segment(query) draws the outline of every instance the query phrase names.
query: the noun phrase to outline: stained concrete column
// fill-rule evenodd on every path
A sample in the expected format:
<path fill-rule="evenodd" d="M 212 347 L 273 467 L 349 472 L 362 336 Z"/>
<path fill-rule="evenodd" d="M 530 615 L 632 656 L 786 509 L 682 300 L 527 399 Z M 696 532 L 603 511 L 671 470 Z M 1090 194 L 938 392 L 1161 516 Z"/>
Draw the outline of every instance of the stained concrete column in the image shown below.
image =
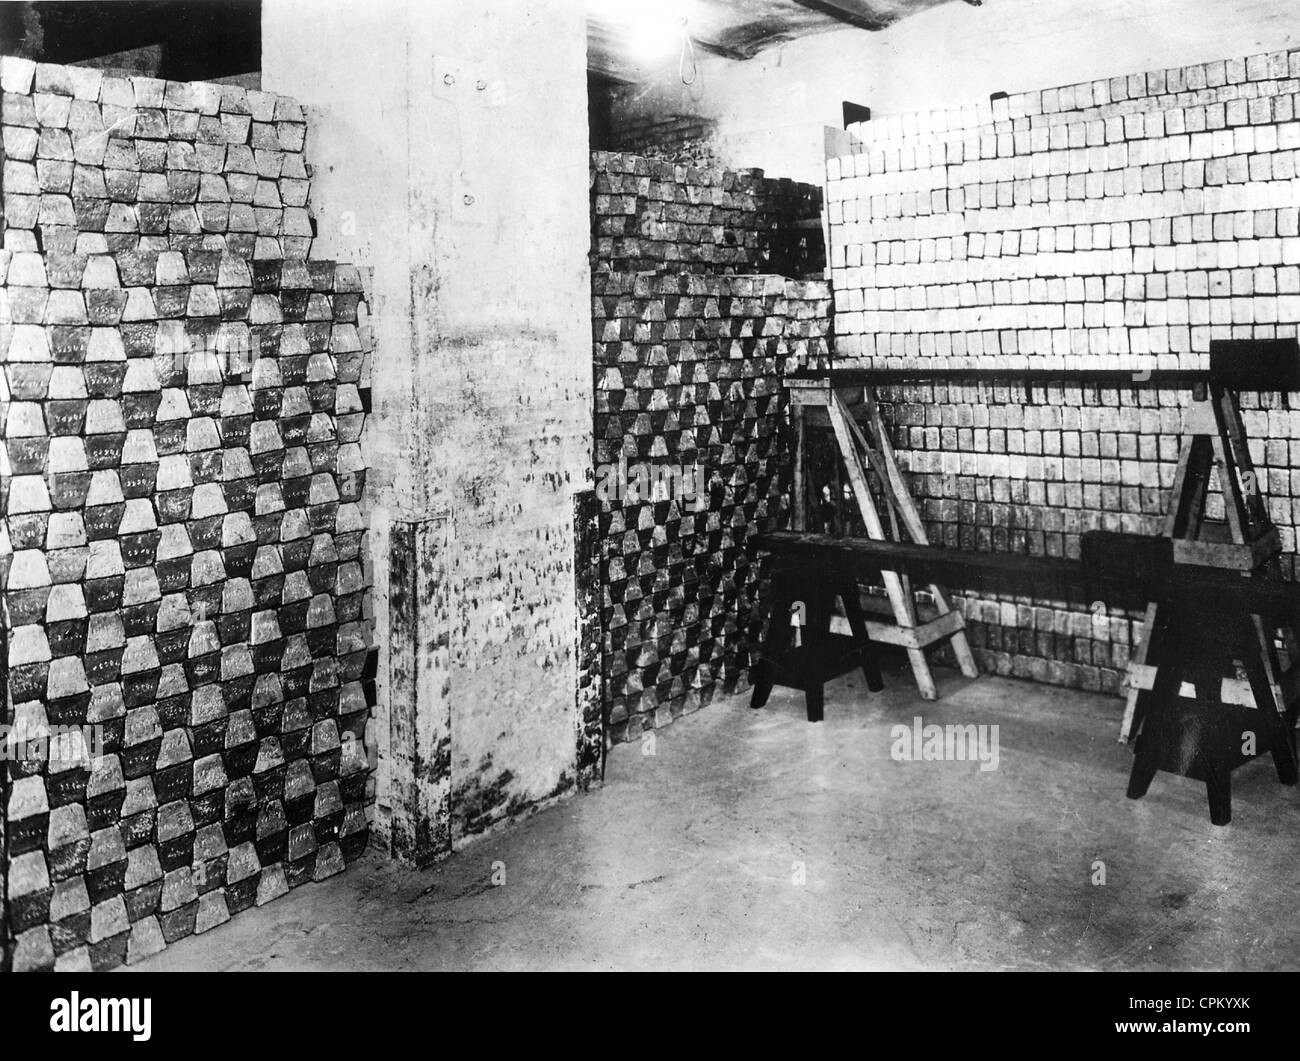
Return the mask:
<path fill-rule="evenodd" d="M 263 7 L 263 85 L 296 96 L 308 108 L 317 253 L 371 265 L 374 403 L 363 448 L 370 466 L 370 530 L 379 698 L 370 740 L 377 763 L 377 832 L 390 837 L 395 853 L 422 862 L 575 784 L 579 740 L 574 495 L 590 482 L 591 398 L 588 174 L 584 8 L 567 0 L 432 1 L 265 0 Z"/>

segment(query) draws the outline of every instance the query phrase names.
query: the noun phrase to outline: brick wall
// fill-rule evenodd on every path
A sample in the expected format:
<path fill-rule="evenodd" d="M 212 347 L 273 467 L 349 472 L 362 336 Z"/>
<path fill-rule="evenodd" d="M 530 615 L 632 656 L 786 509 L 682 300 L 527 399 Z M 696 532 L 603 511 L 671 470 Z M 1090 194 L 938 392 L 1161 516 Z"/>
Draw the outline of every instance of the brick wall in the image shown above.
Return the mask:
<path fill-rule="evenodd" d="M 1296 194 L 1300 52 L 1281 52 L 1024 93 L 951 110 L 897 116 L 853 127 L 853 152 L 829 161 L 827 190 L 838 362 L 901 368 L 1204 368 L 1211 339 L 1295 337 L 1300 316 L 1300 230 Z M 1185 391 L 1136 383 L 1132 389 L 993 386 L 970 380 L 941 385 L 923 381 L 884 389 L 881 398 L 934 540 L 963 547 L 1077 557 L 1079 533 L 1097 527 L 1152 533 L 1159 529 L 1172 479 Z M 1140 623 L 1095 603 L 994 598 L 963 601 L 977 653 L 986 669 L 1116 692 Z M 1300 423 L 1275 395 L 1243 395 L 1247 431 L 1287 553 L 1296 550 L 1297 492 L 1293 475 Z"/>
<path fill-rule="evenodd" d="M 5 722 L 32 735 L 56 725 L 98 727 L 105 753 L 90 763 L 43 748 L 7 765 L 5 844 L 9 873 L 5 933 L 14 968 L 102 969 L 137 959 L 303 882 L 333 875 L 366 846 L 368 762 L 362 743 L 369 696 L 364 680 L 368 641 L 360 437 L 368 393 L 368 335 L 360 274 L 352 267 L 311 259 L 303 112 L 292 100 L 233 87 L 123 78 L 3 59 L 4 249 L 0 253 L 0 421 L 4 426 L 2 582 L 8 675 Z"/>

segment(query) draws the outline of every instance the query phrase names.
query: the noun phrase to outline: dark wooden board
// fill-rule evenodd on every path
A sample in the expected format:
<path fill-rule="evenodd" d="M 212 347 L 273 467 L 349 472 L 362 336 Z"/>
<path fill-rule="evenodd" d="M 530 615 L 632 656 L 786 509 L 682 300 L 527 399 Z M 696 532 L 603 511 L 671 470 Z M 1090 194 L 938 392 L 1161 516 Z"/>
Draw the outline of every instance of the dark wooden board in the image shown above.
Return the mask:
<path fill-rule="evenodd" d="M 906 574 L 917 582 L 967 588 L 988 588 L 1052 599 L 1104 600 L 1111 606 L 1138 607 L 1154 599 L 1201 613 L 1212 623 L 1217 610 L 1245 611 L 1283 622 L 1300 615 L 1300 585 L 1203 567 L 1159 561 L 1163 547 L 1156 543 L 1142 558 L 1123 557 L 1090 566 L 1078 561 L 1060 558 L 951 549 L 941 546 L 888 542 L 777 530 L 752 539 L 758 547 L 814 569 L 819 565 L 853 569 L 860 578 L 874 577 L 882 569 Z"/>

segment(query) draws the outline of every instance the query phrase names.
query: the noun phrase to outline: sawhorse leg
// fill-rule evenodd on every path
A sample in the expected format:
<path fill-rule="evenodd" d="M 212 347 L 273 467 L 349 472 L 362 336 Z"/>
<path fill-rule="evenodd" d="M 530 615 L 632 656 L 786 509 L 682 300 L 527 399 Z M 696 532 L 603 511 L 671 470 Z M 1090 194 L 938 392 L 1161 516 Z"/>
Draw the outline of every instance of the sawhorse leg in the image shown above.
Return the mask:
<path fill-rule="evenodd" d="M 774 571 L 772 577 L 772 600 L 768 631 L 755 667 L 750 708 L 761 708 L 766 704 L 775 685 L 775 662 L 785 654 L 791 640 L 791 617 L 795 599 L 793 583 L 789 576 L 779 571 Z M 806 638 L 806 631 L 801 627 L 801 634 Z"/>
<path fill-rule="evenodd" d="M 843 673 L 845 663 L 860 665 L 870 691 L 883 689 L 883 679 L 857 595 L 858 586 L 851 572 L 811 577 L 777 569 L 773 573 L 771 583 L 771 613 L 767 635 L 752 671 L 751 708 L 763 708 L 777 682 L 804 690 L 807 718 L 814 723 L 824 718 L 824 683 L 830 677 Z M 853 638 L 849 639 L 831 632 L 835 597 L 842 598 Z M 791 618 L 796 610 L 802 611 L 801 644 L 797 650 L 792 648 Z"/>
<path fill-rule="evenodd" d="M 1255 703 L 1248 730 L 1238 733 L 1213 726 L 1201 731 L 1177 768 L 1167 761 L 1165 768 L 1204 780 L 1212 824 L 1223 826 L 1231 821 L 1231 774 L 1233 767 L 1256 753 L 1232 745 L 1252 743 L 1259 753 L 1270 751 L 1281 783 L 1297 784 L 1296 751 L 1287 714 L 1281 708 L 1276 659 L 1265 623 L 1256 615 L 1227 616 L 1222 626 L 1223 661 L 1242 660 Z M 1177 702 L 1183 679 L 1192 680 L 1199 693 L 1207 683 L 1214 686 L 1216 699 L 1220 673 L 1202 657 L 1205 642 L 1166 616 L 1177 612 L 1177 606 L 1165 602 L 1155 626 L 1147 633 L 1152 648 L 1147 660 L 1156 668 L 1151 690 L 1137 690 L 1133 722 L 1139 730 L 1127 794 L 1133 800 L 1145 795 L 1161 764 L 1186 736 Z M 1184 657 L 1184 645 L 1196 645 Z"/>
<path fill-rule="evenodd" d="M 1271 753 L 1278 778 L 1282 784 L 1295 785 L 1299 781 L 1295 746 L 1289 719 L 1276 691 L 1280 683 L 1270 680 L 1270 672 L 1277 677 L 1275 653 L 1263 623 L 1258 617 L 1252 617 L 1247 647 L 1243 653 L 1245 668 L 1259 717 L 1261 745 L 1266 743 Z"/>
<path fill-rule="evenodd" d="M 877 542 L 886 540 L 884 527 L 870 490 L 855 438 L 856 427 L 841 398 L 836 393 L 826 407 L 859 512 L 869 537 Z M 900 628 L 912 628 L 917 625 L 914 602 L 911 596 L 909 584 L 895 571 L 883 571 L 882 579 L 896 623 Z M 938 694 L 923 648 L 907 648 L 907 654 L 922 699 L 931 701 L 937 699 Z M 882 483 L 886 489 L 893 489 L 887 470 Z M 864 452 L 871 452 L 864 442 Z"/>
<path fill-rule="evenodd" d="M 1208 768 L 1208 772 L 1205 780 L 1211 823 L 1217 826 L 1229 825 L 1231 821 L 1231 771 L 1212 763 Z"/>
<path fill-rule="evenodd" d="M 1144 713 L 1145 722 L 1136 742 L 1135 757 L 1126 794 L 1129 799 L 1139 799 L 1145 796 L 1158 771 L 1162 752 L 1169 752 L 1160 743 L 1171 740 L 1170 715 L 1175 712 L 1181 678 L 1177 668 L 1168 664 L 1159 668 L 1154 689 L 1145 694 L 1152 698 Z M 1231 818 L 1231 769 L 1217 748 L 1202 746 L 1195 753 L 1202 766 L 1211 822 L 1218 826 L 1229 825 Z"/>
<path fill-rule="evenodd" d="M 846 616 L 854 637 L 862 646 L 862 670 L 869 691 L 877 692 L 885 688 L 879 665 L 878 654 L 868 634 L 864 615 L 858 595 L 858 588 L 855 580 L 849 580 L 841 592 L 841 598 L 844 604 Z"/>
<path fill-rule="evenodd" d="M 1152 689 L 1138 691 L 1137 719 L 1142 728 L 1135 745 L 1135 757 L 1126 794 L 1129 799 L 1139 799 L 1145 796 L 1158 770 L 1160 751 L 1156 730 L 1163 720 L 1160 716 L 1171 707 L 1178 694 L 1181 682 L 1177 668 L 1170 659 L 1162 666 L 1156 662 L 1157 669 Z M 1148 631 L 1149 638 L 1156 631 Z"/>
<path fill-rule="evenodd" d="M 824 717 L 824 690 L 825 668 L 828 657 L 828 643 L 831 636 L 830 628 L 834 594 L 821 586 L 813 586 L 805 594 L 805 613 L 808 624 L 800 630 L 804 640 L 801 652 L 806 663 L 804 681 L 807 721 L 820 722 Z"/>

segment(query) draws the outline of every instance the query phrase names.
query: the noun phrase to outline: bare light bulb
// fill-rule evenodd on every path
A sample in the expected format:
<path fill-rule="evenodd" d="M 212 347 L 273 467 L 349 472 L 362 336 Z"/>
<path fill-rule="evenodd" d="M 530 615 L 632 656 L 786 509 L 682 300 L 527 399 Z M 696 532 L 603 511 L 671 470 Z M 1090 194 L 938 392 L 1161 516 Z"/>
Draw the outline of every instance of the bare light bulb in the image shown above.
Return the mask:
<path fill-rule="evenodd" d="M 642 61 L 652 61 L 665 59 L 678 53 L 681 47 L 685 30 L 685 20 L 662 17 L 640 17 L 629 25 L 629 38 L 632 54 Z"/>

